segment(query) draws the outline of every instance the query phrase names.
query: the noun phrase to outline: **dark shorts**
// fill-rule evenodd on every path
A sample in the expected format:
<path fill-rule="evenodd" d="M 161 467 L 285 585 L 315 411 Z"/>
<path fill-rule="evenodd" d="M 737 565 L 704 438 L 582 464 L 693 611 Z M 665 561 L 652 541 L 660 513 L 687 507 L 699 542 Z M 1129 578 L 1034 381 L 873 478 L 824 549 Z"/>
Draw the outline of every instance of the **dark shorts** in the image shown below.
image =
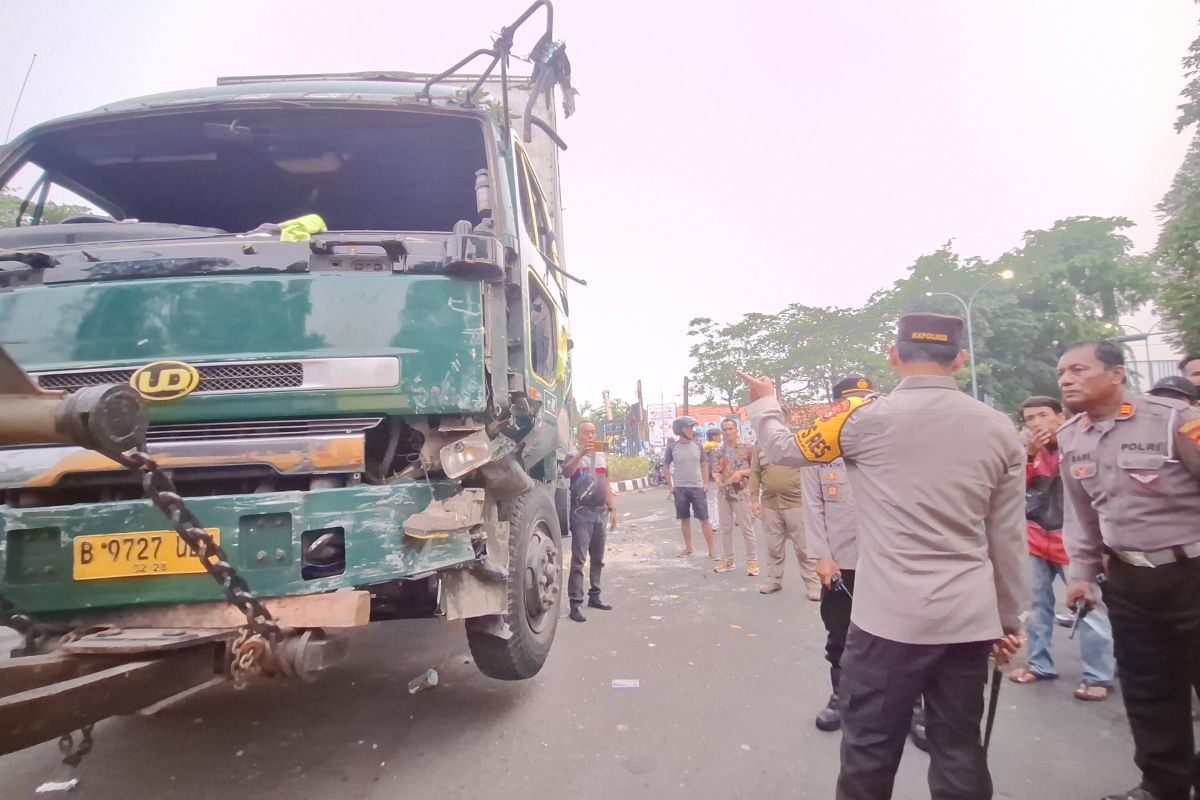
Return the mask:
<path fill-rule="evenodd" d="M 698 487 L 674 487 L 674 500 L 677 520 L 688 519 L 693 516 L 700 521 L 707 521 L 709 517 L 705 489 Z"/>

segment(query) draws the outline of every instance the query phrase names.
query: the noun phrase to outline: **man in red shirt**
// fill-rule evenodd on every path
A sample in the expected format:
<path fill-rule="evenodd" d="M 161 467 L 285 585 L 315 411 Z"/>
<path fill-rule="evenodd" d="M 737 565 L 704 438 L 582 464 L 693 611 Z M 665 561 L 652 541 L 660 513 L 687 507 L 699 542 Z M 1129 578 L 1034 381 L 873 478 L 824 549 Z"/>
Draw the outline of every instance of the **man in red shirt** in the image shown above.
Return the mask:
<path fill-rule="evenodd" d="M 1065 420 L 1060 401 L 1046 396 L 1034 396 L 1021 403 L 1020 412 L 1027 437 L 1027 532 L 1032 572 L 1032 608 L 1026 624 L 1029 656 L 1027 666 L 1012 673 L 1010 679 L 1022 685 L 1057 677 L 1051 653 L 1055 600 L 1054 579 L 1065 580 L 1064 567 L 1069 563 L 1062 539 L 1063 512 L 1063 486 L 1059 471 L 1060 455 L 1055 434 Z M 1080 623 L 1079 634 L 1084 677 L 1074 693 L 1076 699 L 1097 701 L 1106 699 L 1115 676 L 1111 625 L 1103 606 L 1097 606 Z"/>

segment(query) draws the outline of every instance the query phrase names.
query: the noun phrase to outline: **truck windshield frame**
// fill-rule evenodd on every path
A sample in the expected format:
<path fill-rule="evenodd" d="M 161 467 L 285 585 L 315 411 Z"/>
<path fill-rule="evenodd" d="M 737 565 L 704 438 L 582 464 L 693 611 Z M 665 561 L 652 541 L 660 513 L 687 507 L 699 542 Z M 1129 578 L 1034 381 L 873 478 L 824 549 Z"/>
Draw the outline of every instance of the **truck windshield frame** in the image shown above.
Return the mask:
<path fill-rule="evenodd" d="M 458 220 L 482 221 L 475 200 L 475 172 L 490 168 L 487 121 L 477 113 L 319 105 L 257 106 L 241 103 L 142 113 L 116 114 L 42 131 L 0 181 L 0 193 L 24 196 L 35 168 L 53 185 L 66 187 L 115 220 L 138 220 L 241 232 L 310 213 L 320 214 L 330 230 L 450 231 Z M 21 224 L 59 222 L 55 219 L 31 220 L 27 209 Z M 16 219 L 4 219 L 0 226 L 12 226 Z"/>

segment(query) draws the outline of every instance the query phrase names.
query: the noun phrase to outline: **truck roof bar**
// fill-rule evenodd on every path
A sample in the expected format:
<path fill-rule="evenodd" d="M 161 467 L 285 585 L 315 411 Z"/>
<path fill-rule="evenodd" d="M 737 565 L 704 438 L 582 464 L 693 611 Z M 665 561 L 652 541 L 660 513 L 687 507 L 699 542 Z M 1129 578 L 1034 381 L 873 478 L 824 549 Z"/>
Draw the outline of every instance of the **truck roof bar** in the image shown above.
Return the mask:
<path fill-rule="evenodd" d="M 535 66 L 530 80 L 532 89 L 525 108 L 523 138 L 528 143 L 531 139 L 534 122 L 532 112 L 537 99 L 544 94 L 549 106 L 551 88 L 557 83 L 563 91 L 564 116 L 568 117 L 573 113 L 575 91 L 570 83 L 570 65 L 565 53 L 565 44 L 553 41 L 553 7 L 550 0 L 537 0 L 511 24 L 502 28 L 492 47 L 478 49 L 465 57 L 443 72 L 429 78 L 418 96 L 433 102 L 430 92 L 433 86 L 454 76 L 457 71 L 479 57 L 490 57 L 490 62 L 467 92 L 463 102 L 470 107 L 476 95 L 499 64 L 500 70 L 503 114 L 506 128 L 510 126 L 508 87 L 508 64 L 516 30 L 528 20 L 540 6 L 546 8 L 546 30 L 528 56 Z M 566 149 L 565 143 L 555 135 L 551 137 L 560 148 Z M 546 131 L 550 127 L 539 121 L 538 127 Z"/>

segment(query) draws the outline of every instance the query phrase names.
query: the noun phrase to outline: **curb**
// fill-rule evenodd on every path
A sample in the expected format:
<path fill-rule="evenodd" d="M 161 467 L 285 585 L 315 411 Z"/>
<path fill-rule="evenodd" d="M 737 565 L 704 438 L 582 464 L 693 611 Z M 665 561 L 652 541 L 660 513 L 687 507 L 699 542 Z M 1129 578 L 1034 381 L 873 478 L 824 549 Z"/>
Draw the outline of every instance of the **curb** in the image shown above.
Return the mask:
<path fill-rule="evenodd" d="M 613 488 L 614 494 L 619 494 L 640 489 L 648 488 L 648 477 L 639 478 L 617 482 L 613 484 Z"/>

